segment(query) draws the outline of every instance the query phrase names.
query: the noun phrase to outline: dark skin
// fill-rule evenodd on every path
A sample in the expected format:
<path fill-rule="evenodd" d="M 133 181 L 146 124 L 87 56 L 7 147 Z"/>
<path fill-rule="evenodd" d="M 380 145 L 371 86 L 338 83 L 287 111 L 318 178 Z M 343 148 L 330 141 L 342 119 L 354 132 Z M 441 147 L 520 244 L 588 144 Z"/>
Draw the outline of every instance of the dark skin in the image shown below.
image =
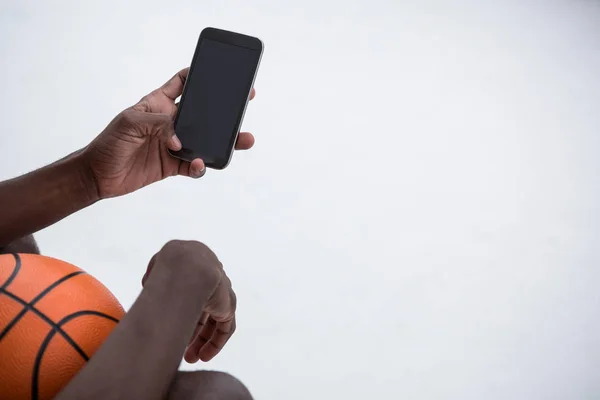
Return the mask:
<path fill-rule="evenodd" d="M 0 182 L 0 247 L 47 227 L 73 213 L 104 199 L 125 195 L 143 187 L 172 176 L 180 175 L 196 178 L 203 176 L 206 171 L 202 159 L 195 159 L 190 163 L 181 161 L 170 156 L 167 149 L 179 150 L 182 146 L 174 134 L 173 120 L 177 109 L 175 99 L 182 93 L 188 69 L 184 69 L 159 88 L 144 97 L 136 104 L 117 115 L 109 124 L 89 145 L 54 163 L 14 179 Z M 249 150 L 254 144 L 253 134 L 240 131 L 236 145 L 237 150 Z M 250 99 L 256 94 L 253 88 Z"/>
<path fill-rule="evenodd" d="M 28 235 L 24 237 L 16 240 L 3 247 L 0 247 L 0 254 L 18 253 L 35 254 L 40 254 L 40 250 L 36 241 L 33 235 Z"/>
<path fill-rule="evenodd" d="M 200 357 L 206 360 L 214 357 L 231 336 L 235 327 L 235 298 L 229 281 L 216 255 L 205 245 L 192 241 L 170 241 L 150 261 L 143 291 L 129 311 L 103 345 L 82 370 L 55 400 L 88 399 L 190 399 L 252 399 L 250 393 L 238 380 L 226 374 L 206 371 L 187 373 L 177 371 L 182 356 L 195 332 L 200 331 L 195 340 L 201 342 L 199 349 Z"/>
<path fill-rule="evenodd" d="M 236 298 L 222 265 L 215 254 L 204 244 L 194 241 L 170 241 L 151 260 L 143 280 L 144 288 L 135 303 L 95 355 L 55 399 L 60 400 L 85 399 L 93 400 L 128 399 L 170 399 L 175 400 L 252 399 L 248 389 L 235 378 L 227 374 L 211 371 L 181 372 L 178 368 L 182 356 L 193 348 L 193 353 L 206 360 L 211 359 L 221 350 L 235 330 L 235 316 Z M 10 251 L 34 253 L 37 248 L 33 237 L 14 242 Z"/>
<path fill-rule="evenodd" d="M 89 399 L 251 399 L 249 392 L 238 380 L 224 373 L 206 371 L 182 372 L 177 371 L 182 356 L 189 362 L 208 361 L 217 355 L 235 330 L 235 294 L 219 260 L 209 248 L 198 242 L 173 241 L 168 243 L 152 258 L 142 281 L 144 288 L 135 303 L 95 355 L 58 396 L 58 400 Z M 0 252 L 40 253 L 32 234 L 84 208 L 104 199 L 124 195 L 171 176 L 181 175 L 199 179 L 206 171 L 201 159 L 184 162 L 170 156 L 167 149 L 178 150 L 182 146 L 174 134 L 173 121 L 177 108 L 175 100 L 182 92 L 188 70 L 184 69 L 162 86 L 141 99 L 138 103 L 122 112 L 87 146 L 52 164 L 17 178 L 0 183 Z M 236 145 L 236 150 L 247 150 L 254 145 L 254 137 L 249 133 L 240 132 Z"/>

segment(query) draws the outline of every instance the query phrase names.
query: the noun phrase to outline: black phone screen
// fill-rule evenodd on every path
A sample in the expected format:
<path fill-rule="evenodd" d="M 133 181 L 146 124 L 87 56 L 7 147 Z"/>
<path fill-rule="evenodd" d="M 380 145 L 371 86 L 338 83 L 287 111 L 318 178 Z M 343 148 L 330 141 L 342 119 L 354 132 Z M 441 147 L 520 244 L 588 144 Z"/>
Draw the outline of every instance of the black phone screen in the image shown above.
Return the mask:
<path fill-rule="evenodd" d="M 201 37 L 186 83 L 185 91 L 181 100 L 180 108 L 175 123 L 175 131 L 183 146 L 182 152 L 202 158 L 207 166 L 224 167 L 228 162 L 240 127 L 241 121 L 262 51 Z"/>

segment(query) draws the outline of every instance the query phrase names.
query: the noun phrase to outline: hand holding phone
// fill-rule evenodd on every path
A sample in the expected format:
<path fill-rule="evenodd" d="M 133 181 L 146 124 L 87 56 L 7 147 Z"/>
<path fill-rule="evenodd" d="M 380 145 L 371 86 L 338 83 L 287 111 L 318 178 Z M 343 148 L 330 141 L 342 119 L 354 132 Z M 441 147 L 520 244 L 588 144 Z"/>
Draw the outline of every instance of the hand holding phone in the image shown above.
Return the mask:
<path fill-rule="evenodd" d="M 250 96 L 263 52 L 263 44 L 258 38 L 213 28 L 206 28 L 201 32 L 188 75 L 175 120 L 175 132 L 182 145 L 181 149 L 177 151 L 168 150 L 175 157 L 189 162 L 200 157 L 208 168 L 224 169 L 230 162 L 239 131 Z"/>

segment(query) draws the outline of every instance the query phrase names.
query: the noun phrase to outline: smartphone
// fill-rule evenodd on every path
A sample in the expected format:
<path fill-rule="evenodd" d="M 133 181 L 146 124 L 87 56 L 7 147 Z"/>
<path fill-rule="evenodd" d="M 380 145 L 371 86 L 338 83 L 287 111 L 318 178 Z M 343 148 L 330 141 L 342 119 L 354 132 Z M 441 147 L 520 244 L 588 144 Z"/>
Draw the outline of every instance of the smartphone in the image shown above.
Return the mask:
<path fill-rule="evenodd" d="M 201 158 L 207 167 L 214 169 L 224 169 L 230 162 L 239 131 L 255 80 L 263 51 L 263 43 L 258 38 L 214 28 L 205 28 L 200 35 L 183 91 L 174 123 L 176 133 L 182 144 L 182 150 L 169 152 L 175 157 L 187 161 L 191 161 L 196 158 Z"/>

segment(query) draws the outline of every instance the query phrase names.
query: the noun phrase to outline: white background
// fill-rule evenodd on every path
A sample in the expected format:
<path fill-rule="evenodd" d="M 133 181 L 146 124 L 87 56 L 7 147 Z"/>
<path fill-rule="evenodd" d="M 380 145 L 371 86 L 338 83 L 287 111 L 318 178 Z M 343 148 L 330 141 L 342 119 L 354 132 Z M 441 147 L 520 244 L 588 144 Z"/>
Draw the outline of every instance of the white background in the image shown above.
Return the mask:
<path fill-rule="evenodd" d="M 259 36 L 267 46 L 256 84 L 258 95 L 248 110 L 244 128 L 255 133 L 258 143 L 252 152 L 235 154 L 231 167 L 221 172 L 210 171 L 201 181 L 174 178 L 122 198 L 99 203 L 38 234 L 42 252 L 80 265 L 105 283 L 128 308 L 134 302 L 147 261 L 167 240 L 175 238 L 204 240 L 222 258 L 239 296 L 239 330 L 222 354 L 205 368 L 227 370 L 247 384 L 257 399 L 594 399 L 600 397 L 600 177 L 600 3 L 592 0 L 550 1 L 443 2 L 390 0 L 346 1 L 6 1 L 0 5 L 0 178 L 12 177 L 53 161 L 86 144 L 118 113 L 190 63 L 199 32 L 207 25 Z"/>

